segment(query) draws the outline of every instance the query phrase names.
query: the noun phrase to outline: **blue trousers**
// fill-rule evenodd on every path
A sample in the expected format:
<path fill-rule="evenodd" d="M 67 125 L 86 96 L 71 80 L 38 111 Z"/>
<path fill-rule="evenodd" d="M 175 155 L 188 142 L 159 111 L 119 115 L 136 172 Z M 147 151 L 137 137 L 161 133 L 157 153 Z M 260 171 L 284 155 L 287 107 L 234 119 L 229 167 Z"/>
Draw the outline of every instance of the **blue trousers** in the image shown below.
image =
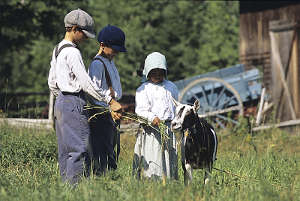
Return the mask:
<path fill-rule="evenodd" d="M 113 169 L 117 169 L 116 153 L 113 148 L 116 146 L 117 130 L 115 125 L 109 112 L 105 114 L 99 115 L 94 118 L 90 121 L 91 137 L 92 162 L 94 174 L 99 175 L 105 174 L 106 170 Z M 92 110 L 90 116 L 98 112 L 96 110 Z"/>
<path fill-rule="evenodd" d="M 88 112 L 84 108 L 86 101 L 83 95 L 76 96 L 72 95 L 63 95 L 61 92 L 56 99 L 55 104 L 54 112 L 55 120 L 55 124 L 58 146 L 58 159 L 60 171 L 60 174 L 63 180 L 72 184 L 77 183 L 81 176 L 88 176 L 90 167 L 90 154 L 88 149 L 89 145 L 90 130 L 88 123 Z"/>

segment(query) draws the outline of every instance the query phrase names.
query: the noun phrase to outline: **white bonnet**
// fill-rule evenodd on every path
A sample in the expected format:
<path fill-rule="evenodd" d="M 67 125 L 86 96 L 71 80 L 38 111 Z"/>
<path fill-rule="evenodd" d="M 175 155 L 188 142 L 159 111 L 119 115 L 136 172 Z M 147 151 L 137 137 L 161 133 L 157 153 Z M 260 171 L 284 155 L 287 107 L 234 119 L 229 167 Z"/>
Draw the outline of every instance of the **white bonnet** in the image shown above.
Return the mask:
<path fill-rule="evenodd" d="M 166 59 L 164 55 L 158 52 L 154 52 L 150 54 L 149 54 L 145 60 L 144 68 L 143 73 L 146 77 L 147 78 L 150 71 L 153 69 L 157 68 L 165 70 L 167 73 L 167 66 Z"/>

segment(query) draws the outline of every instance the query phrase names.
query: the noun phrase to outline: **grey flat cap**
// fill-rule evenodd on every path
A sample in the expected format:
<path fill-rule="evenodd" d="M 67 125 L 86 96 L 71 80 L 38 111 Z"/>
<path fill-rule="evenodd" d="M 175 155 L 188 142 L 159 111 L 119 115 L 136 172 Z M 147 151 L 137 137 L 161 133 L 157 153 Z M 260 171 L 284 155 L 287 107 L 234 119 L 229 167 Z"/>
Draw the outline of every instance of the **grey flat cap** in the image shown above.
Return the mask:
<path fill-rule="evenodd" d="M 91 38 L 95 38 L 94 23 L 93 19 L 89 14 L 82 10 L 78 8 L 77 10 L 74 10 L 70 12 L 66 15 L 64 19 L 65 27 L 71 27 L 76 25 L 80 28 L 81 28 L 84 33 L 85 33 L 87 37 Z"/>

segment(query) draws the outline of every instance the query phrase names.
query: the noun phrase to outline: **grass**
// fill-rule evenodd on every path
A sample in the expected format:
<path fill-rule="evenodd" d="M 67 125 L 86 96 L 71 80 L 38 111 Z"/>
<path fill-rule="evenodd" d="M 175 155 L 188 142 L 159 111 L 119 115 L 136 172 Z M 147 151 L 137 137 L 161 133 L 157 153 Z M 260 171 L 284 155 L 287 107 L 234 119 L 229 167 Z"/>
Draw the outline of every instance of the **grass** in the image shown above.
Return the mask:
<path fill-rule="evenodd" d="M 199 170 L 194 171 L 194 179 L 191 186 L 185 187 L 183 183 L 182 169 L 179 167 L 179 181 L 168 181 L 164 187 L 160 181 L 144 180 L 139 181 L 132 177 L 131 170 L 135 134 L 130 131 L 121 135 L 121 154 L 117 170 L 102 177 L 93 176 L 84 180 L 75 188 L 61 182 L 58 170 L 56 137 L 53 131 L 29 129 L 20 129 L 7 126 L 0 126 L 0 200 L 100 200 L 201 200 L 300 200 L 300 133 L 287 133 L 277 129 L 273 129 L 255 134 L 236 132 L 232 134 L 219 134 L 219 147 L 215 167 L 227 172 L 225 173 L 214 169 L 211 182 L 207 186 L 203 186 L 203 172 Z"/>

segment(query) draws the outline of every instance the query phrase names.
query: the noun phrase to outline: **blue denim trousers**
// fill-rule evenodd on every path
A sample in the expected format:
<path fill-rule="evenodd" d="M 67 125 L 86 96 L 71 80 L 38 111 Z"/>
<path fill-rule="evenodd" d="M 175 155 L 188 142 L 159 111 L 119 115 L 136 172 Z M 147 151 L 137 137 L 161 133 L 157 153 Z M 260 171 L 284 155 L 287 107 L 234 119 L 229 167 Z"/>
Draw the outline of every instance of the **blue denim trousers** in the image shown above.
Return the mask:
<path fill-rule="evenodd" d="M 73 184 L 78 182 L 82 176 L 89 176 L 90 162 L 89 144 L 90 130 L 88 123 L 88 112 L 84 108 L 86 101 L 83 94 L 78 96 L 70 95 L 63 95 L 61 92 L 56 99 L 55 104 L 54 112 L 56 133 L 57 137 L 58 147 L 58 159 L 61 178 L 62 176 L 63 181 Z"/>
<path fill-rule="evenodd" d="M 109 113 L 99 115 L 94 118 L 89 122 L 91 131 L 91 139 L 90 137 L 91 145 L 92 159 L 93 173 L 97 175 L 102 175 L 108 170 L 112 170 L 117 168 L 117 162 L 116 153 L 114 149 L 116 145 L 117 135 L 118 135 L 116 126 Z M 98 111 L 96 110 L 90 111 L 90 116 L 94 115 Z"/>

